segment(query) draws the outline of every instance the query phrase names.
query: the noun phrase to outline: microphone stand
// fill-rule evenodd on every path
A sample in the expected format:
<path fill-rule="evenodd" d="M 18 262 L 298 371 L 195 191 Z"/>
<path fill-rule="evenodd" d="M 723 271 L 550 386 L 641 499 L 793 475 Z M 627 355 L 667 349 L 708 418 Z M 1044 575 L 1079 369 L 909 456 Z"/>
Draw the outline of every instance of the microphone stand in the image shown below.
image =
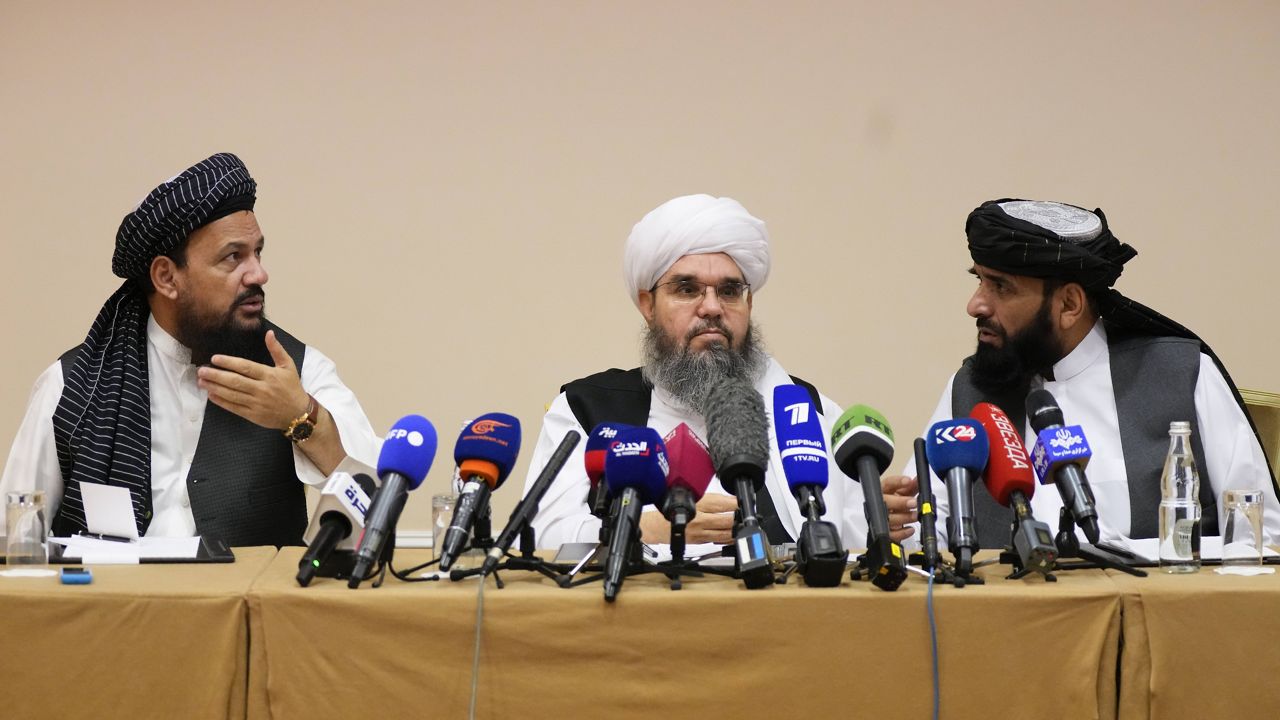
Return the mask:
<path fill-rule="evenodd" d="M 486 550 L 494 546 L 494 540 L 491 535 L 491 506 L 486 504 L 484 511 L 476 517 L 472 529 L 470 541 L 465 545 L 459 554 L 460 558 L 472 550 Z M 436 581 L 441 579 L 438 574 L 431 577 L 412 577 L 412 574 L 440 563 L 440 557 L 435 559 L 401 571 L 391 568 L 391 574 L 399 580 L 407 582 L 417 582 Z M 467 571 L 455 569 L 450 572 L 450 580 L 457 580 L 463 577 L 455 574 Z M 394 544 L 389 540 L 386 547 L 390 547 Z M 380 576 L 375 588 L 382 582 Z M 390 555 L 388 555 L 388 569 L 390 566 Z M 438 541 L 433 537 L 433 544 Z"/>
<path fill-rule="evenodd" d="M 556 582 L 561 587 L 565 586 L 566 572 L 570 569 L 568 566 L 550 563 L 536 556 L 535 551 L 535 534 L 531 525 L 527 521 L 521 525 L 519 532 L 520 555 L 516 555 L 508 551 L 492 571 L 497 588 L 502 589 L 506 586 L 498 574 L 498 570 L 521 570 L 538 572 Z M 482 565 L 471 568 L 450 570 L 450 581 L 457 581 L 483 573 Z"/>
<path fill-rule="evenodd" d="M 1059 531 L 1055 539 L 1059 552 L 1059 558 L 1076 558 L 1085 562 L 1067 564 L 1055 563 L 1056 570 L 1105 568 L 1117 570 L 1138 577 L 1147 577 L 1147 572 L 1127 564 L 1120 559 L 1109 557 L 1092 549 L 1081 546 L 1075 531 L 1076 525 L 1068 508 L 1063 507 L 1060 513 L 1059 524 Z M 1125 551 L 1098 543 L 1096 547 L 1119 556 L 1132 556 Z"/>
<path fill-rule="evenodd" d="M 643 542 L 636 542 L 624 573 L 625 578 L 652 573 L 663 573 L 669 580 L 671 590 L 679 590 L 683 588 L 682 577 L 702 577 L 709 574 L 737 578 L 737 573 L 733 568 L 706 567 L 696 564 L 703 558 L 688 559 L 673 552 L 671 560 L 655 563 L 646 562 L 643 558 L 646 552 L 651 552 Z M 556 581 L 564 588 L 572 588 L 598 581 L 603 581 L 605 574 L 602 570 L 598 574 L 579 577 L 574 577 L 587 563 L 590 556 Z M 716 556 L 729 557 L 728 552 L 721 552 Z M 726 551 L 730 551 L 732 546 L 726 546 Z M 599 548 L 605 548 L 602 542 Z"/>
<path fill-rule="evenodd" d="M 1147 577 L 1147 572 L 1123 562 L 1123 557 L 1134 557 L 1126 551 L 1102 544 L 1094 546 L 1117 556 L 1112 557 L 1081 545 L 1075 531 L 1077 527 L 1068 508 L 1064 507 L 1060 512 L 1058 532 L 1054 539 L 1058 552 L 1058 557 L 1052 565 L 1049 572 L 1045 572 L 1046 581 L 1057 581 L 1051 572 L 1085 569 L 1111 569 L 1127 573 L 1136 577 Z M 1036 568 L 1024 568 L 1018 553 L 1007 550 L 1000 555 L 1000 563 L 1013 565 L 1015 571 L 1007 579 L 1020 579 Z M 1062 559 L 1077 559 L 1082 562 L 1062 563 Z"/>

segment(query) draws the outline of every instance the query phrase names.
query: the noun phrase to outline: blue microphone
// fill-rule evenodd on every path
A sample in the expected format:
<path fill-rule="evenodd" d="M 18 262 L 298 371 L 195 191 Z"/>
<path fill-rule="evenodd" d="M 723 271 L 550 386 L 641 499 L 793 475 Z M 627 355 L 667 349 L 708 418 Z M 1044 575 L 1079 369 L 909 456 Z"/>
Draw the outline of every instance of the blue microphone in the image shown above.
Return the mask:
<path fill-rule="evenodd" d="M 956 572 L 965 577 L 972 571 L 972 556 L 980 547 L 976 529 L 973 484 L 986 467 L 989 451 L 989 442 L 985 431 L 980 423 L 966 418 L 935 423 L 926 434 L 926 456 L 930 467 L 934 473 L 945 480 L 950 506 L 950 512 L 947 521 L 948 544 L 956 559 Z"/>
<path fill-rule="evenodd" d="M 848 554 L 840 540 L 837 525 L 821 520 L 826 511 L 823 492 L 828 483 L 828 459 L 824 432 L 811 396 L 806 389 L 794 384 L 775 386 L 773 397 L 773 415 L 775 432 L 784 476 L 806 519 L 797 538 L 796 555 L 797 568 L 807 585 L 819 587 L 833 587 L 840 585 Z"/>
<path fill-rule="evenodd" d="M 386 435 L 379 455 L 377 472 L 382 484 L 374 493 L 356 552 L 356 561 L 347 586 L 356 589 L 382 552 L 389 536 L 393 532 L 410 490 L 416 489 L 424 480 L 432 464 L 437 446 L 437 434 L 431 422 L 419 415 L 408 415 L 396 422 Z"/>
<path fill-rule="evenodd" d="M 621 587 L 628 563 L 639 540 L 639 520 L 643 505 L 660 503 L 666 490 L 666 479 L 669 469 L 664 442 L 655 430 L 646 427 L 621 429 L 607 448 L 605 458 L 605 474 L 609 479 L 610 494 L 617 500 L 604 576 L 604 596 L 607 601 L 614 601 Z"/>
<path fill-rule="evenodd" d="M 821 493 L 828 483 L 828 459 L 823 429 L 809 392 L 797 384 L 775 386 L 773 402 L 774 425 L 784 476 L 792 492 L 803 510 L 815 504 L 818 518 L 826 512 Z"/>
<path fill-rule="evenodd" d="M 488 413 L 467 424 L 455 444 L 454 457 L 463 481 L 460 497 L 441 549 L 440 569 L 447 572 L 464 549 L 475 525 L 487 528 L 490 515 L 489 497 L 505 480 L 512 470 L 519 452 L 521 441 L 520 421 L 513 416 L 503 413 Z"/>

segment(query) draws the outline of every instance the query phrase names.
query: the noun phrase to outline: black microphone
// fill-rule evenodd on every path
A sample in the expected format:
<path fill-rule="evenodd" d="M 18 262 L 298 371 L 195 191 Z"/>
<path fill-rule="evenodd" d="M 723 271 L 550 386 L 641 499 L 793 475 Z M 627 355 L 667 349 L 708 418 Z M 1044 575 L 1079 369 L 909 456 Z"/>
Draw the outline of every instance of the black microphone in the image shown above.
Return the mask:
<path fill-rule="evenodd" d="M 1027 416 L 1032 427 L 1038 436 L 1036 447 L 1033 453 L 1040 462 L 1034 463 L 1042 483 L 1051 476 L 1062 498 L 1064 506 L 1092 544 L 1097 545 L 1101 539 L 1095 500 L 1081 463 L 1089 458 L 1090 452 L 1082 430 L 1079 426 L 1064 427 L 1064 416 L 1053 395 L 1043 388 L 1031 392 L 1026 399 Z M 1075 462 L 1071 456 L 1079 456 Z"/>
<path fill-rule="evenodd" d="M 409 415 L 398 421 L 387 434 L 380 452 L 377 470 L 382 483 L 373 497 L 356 553 L 356 561 L 348 583 L 349 588 L 357 588 L 382 553 L 389 537 L 393 532 L 410 490 L 415 489 L 423 482 L 433 460 L 437 444 L 436 430 L 426 418 L 416 415 Z"/>
<path fill-rule="evenodd" d="M 922 560 L 921 568 L 932 571 L 942 563 L 938 548 L 937 529 L 936 525 L 937 515 L 926 451 L 926 444 L 924 438 L 916 438 L 914 442 L 914 454 L 918 485 L 917 504 L 921 535 Z"/>
<path fill-rule="evenodd" d="M 569 430 L 550 457 L 547 464 L 536 479 L 529 492 L 525 495 L 512 513 L 507 523 L 483 562 L 481 575 L 486 576 L 492 573 L 504 555 L 510 548 L 517 534 L 523 530 L 537 513 L 541 500 L 579 442 L 581 436 L 576 430 Z"/>
<path fill-rule="evenodd" d="M 770 452 L 768 422 L 763 400 L 758 392 L 747 382 L 729 379 L 723 379 L 711 387 L 705 402 L 705 415 L 709 448 L 716 471 L 724 488 L 737 497 L 740 519 L 734 535 L 735 564 L 738 574 L 750 590 L 773 585 L 772 554 L 769 542 L 757 516 L 756 493 L 764 491 L 765 475 Z"/>
<path fill-rule="evenodd" d="M 376 492 L 377 487 L 372 478 L 364 474 L 348 475 L 338 472 L 324 486 L 310 524 L 303 538 L 308 547 L 299 563 L 299 569 L 296 579 L 300 586 L 306 587 L 324 568 L 326 576 L 346 577 L 346 569 L 325 565 L 341 543 L 346 551 L 343 556 L 349 564 L 353 563 L 358 540 L 353 531 L 357 527 L 363 528 L 370 504 L 370 495 Z"/>

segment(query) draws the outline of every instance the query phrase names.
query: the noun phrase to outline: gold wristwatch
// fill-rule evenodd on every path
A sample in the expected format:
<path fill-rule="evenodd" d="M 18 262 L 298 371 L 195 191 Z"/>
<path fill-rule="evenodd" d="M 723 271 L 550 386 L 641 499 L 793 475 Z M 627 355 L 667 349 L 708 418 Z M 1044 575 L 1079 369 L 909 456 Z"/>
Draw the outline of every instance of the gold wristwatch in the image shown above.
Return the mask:
<path fill-rule="evenodd" d="M 311 436 L 314 431 L 317 420 L 317 405 L 314 398 L 308 393 L 308 404 L 304 413 L 292 421 L 282 433 L 294 443 L 304 443 Z"/>

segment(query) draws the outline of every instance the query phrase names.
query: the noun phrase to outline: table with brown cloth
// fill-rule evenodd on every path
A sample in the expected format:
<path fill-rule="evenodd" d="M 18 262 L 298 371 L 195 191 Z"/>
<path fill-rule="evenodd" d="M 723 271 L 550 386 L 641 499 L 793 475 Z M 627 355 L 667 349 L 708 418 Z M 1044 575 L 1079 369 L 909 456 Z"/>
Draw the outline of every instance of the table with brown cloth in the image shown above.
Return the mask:
<path fill-rule="evenodd" d="M 1218 575 L 1208 565 L 1195 574 L 1167 574 L 1154 567 L 1147 578 L 1137 578 L 1108 570 L 1120 590 L 1123 604 L 1123 646 L 1121 654 L 1120 717 L 1126 720 L 1152 719 L 1163 720 L 1219 718 L 1280 718 L 1280 574 L 1247 577 Z"/>
<path fill-rule="evenodd" d="M 599 583 L 566 590 L 533 572 L 502 572 L 507 588 L 498 591 L 490 579 L 484 589 L 476 716 L 481 718 L 606 717 L 929 717 L 932 709 L 930 639 L 924 578 L 912 576 L 898 592 L 884 592 L 865 582 L 845 582 L 840 588 L 807 588 L 795 576 L 787 585 L 748 591 L 737 581 L 715 576 L 686 580 L 683 590 L 671 591 L 660 574 L 627 578 L 616 603 L 605 603 Z M 477 581 L 408 584 L 389 577 L 383 587 L 350 590 L 343 581 L 319 578 L 303 589 L 294 581 L 302 548 L 284 548 L 249 591 L 251 656 L 248 712 L 251 718 L 467 717 L 477 614 Z M 1121 600 L 1115 584 L 1100 570 L 1064 572 L 1056 584 L 1036 577 L 1006 582 L 1007 566 L 981 569 L 989 584 L 958 589 L 941 583 L 934 588 L 944 717 L 1112 718 L 1115 713 Z M 431 558 L 424 551 L 399 551 L 399 568 Z"/>
<path fill-rule="evenodd" d="M 251 584 L 276 555 L 276 548 L 236 548 L 234 564 L 201 564 L 92 565 L 93 583 L 86 585 L 61 585 L 57 577 L 0 579 L 0 718 L 148 718 L 219 719 L 244 717 L 248 667 L 248 628 L 246 594 Z"/>

